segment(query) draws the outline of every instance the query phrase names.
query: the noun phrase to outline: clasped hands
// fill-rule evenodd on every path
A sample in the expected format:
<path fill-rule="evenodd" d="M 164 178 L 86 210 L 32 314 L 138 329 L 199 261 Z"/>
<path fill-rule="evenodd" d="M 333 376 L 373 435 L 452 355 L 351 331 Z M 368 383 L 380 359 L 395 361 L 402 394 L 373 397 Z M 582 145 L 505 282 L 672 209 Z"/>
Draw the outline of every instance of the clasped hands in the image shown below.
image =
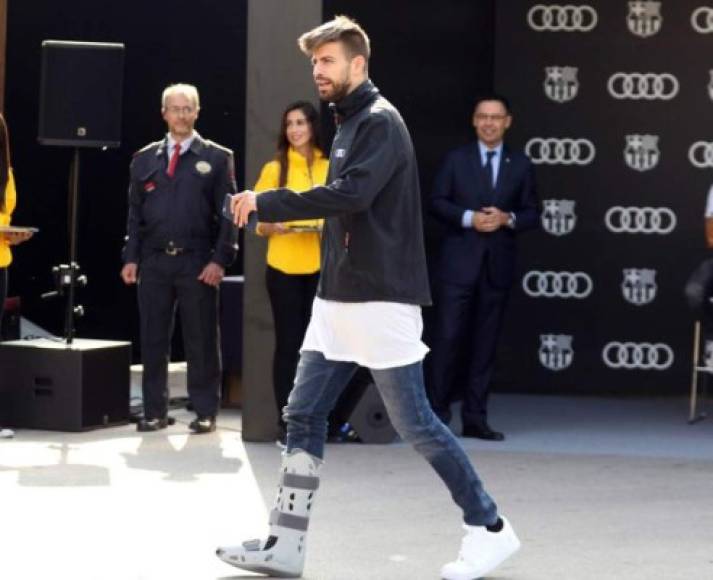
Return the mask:
<path fill-rule="evenodd" d="M 510 214 L 501 210 L 498 208 L 493 206 L 489 206 L 473 213 L 472 222 L 473 227 L 480 232 L 493 232 L 506 225 L 510 218 Z"/>

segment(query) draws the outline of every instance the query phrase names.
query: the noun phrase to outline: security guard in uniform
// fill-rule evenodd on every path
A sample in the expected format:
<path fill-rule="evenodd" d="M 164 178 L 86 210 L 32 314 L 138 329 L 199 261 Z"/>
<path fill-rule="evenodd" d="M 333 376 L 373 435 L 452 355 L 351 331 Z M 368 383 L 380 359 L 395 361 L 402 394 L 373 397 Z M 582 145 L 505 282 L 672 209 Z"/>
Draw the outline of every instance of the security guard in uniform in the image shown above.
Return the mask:
<path fill-rule="evenodd" d="M 194 433 L 214 432 L 221 376 L 218 335 L 218 288 L 226 267 L 235 259 L 235 231 L 231 222 L 220 215 L 225 195 L 236 191 L 233 154 L 230 150 L 203 138 L 193 129 L 199 113 L 199 94 L 193 85 L 177 84 L 165 88 L 162 98 L 162 115 L 168 126 L 168 135 L 161 141 L 152 143 L 135 154 L 130 169 L 129 204 L 126 243 L 121 277 L 126 284 L 137 284 L 140 320 L 143 384 L 144 417 L 137 425 L 138 431 L 153 431 L 165 428 L 169 423 L 167 414 L 168 400 L 167 373 L 175 309 L 179 308 L 188 370 L 188 393 L 197 417 L 189 426 Z"/>

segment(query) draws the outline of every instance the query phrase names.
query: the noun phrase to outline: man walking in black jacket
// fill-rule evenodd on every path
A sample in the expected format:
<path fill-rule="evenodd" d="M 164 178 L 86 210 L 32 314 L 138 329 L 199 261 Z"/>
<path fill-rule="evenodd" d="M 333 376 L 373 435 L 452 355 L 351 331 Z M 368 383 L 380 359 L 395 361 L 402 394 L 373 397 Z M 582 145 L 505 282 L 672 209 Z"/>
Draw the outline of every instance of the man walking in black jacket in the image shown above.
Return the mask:
<path fill-rule="evenodd" d="M 254 210 L 263 223 L 306 218 L 326 218 L 323 235 L 321 277 L 293 388 L 283 415 L 287 425 L 287 440 L 276 503 L 270 517 L 270 532 L 266 540 L 252 540 L 235 547 L 218 548 L 217 554 L 224 561 L 241 569 L 281 576 L 300 576 L 304 566 L 306 533 L 323 456 L 328 414 L 359 365 L 369 368 L 396 430 L 432 465 L 462 509 L 467 532 L 458 559 L 443 567 L 442 577 L 451 580 L 469 580 L 486 574 L 519 548 L 519 541 L 484 489 L 458 441 L 434 414 L 425 395 L 422 361 L 428 349 L 421 341 L 422 326 L 421 307 L 430 303 L 421 220 L 421 202 L 416 162 L 410 135 L 400 115 L 368 79 L 369 39 L 361 27 L 347 17 L 339 17 L 305 34 L 299 40 L 300 49 L 311 58 L 315 82 L 321 99 L 330 102 L 337 120 L 337 132 L 332 146 L 327 184 L 299 194 L 283 188 L 260 193 L 246 192 L 233 197 L 234 222 L 243 227 Z"/>

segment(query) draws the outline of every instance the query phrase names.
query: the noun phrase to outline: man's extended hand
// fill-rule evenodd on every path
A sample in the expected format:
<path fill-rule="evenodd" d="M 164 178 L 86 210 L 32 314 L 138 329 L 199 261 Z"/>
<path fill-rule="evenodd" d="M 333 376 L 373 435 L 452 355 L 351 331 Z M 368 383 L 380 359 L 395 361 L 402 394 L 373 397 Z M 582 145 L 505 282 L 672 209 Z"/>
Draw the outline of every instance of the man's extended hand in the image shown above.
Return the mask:
<path fill-rule="evenodd" d="M 203 269 L 197 279 L 210 286 L 217 287 L 223 279 L 225 270 L 222 266 L 214 262 L 209 262 Z"/>
<path fill-rule="evenodd" d="M 506 225 L 510 219 L 510 215 L 506 212 L 504 212 L 498 208 L 493 206 L 483 208 L 479 211 L 474 212 L 472 223 L 474 228 L 480 232 L 493 232 Z"/>
<path fill-rule="evenodd" d="M 123 267 L 120 274 L 122 279 L 124 283 L 128 285 L 135 284 L 137 281 L 138 267 L 137 263 L 126 263 Z"/>
<path fill-rule="evenodd" d="M 250 213 L 257 210 L 256 203 L 256 195 L 253 191 L 247 190 L 232 196 L 231 205 L 231 211 L 233 215 L 234 222 L 238 227 L 243 227 L 247 224 Z"/>

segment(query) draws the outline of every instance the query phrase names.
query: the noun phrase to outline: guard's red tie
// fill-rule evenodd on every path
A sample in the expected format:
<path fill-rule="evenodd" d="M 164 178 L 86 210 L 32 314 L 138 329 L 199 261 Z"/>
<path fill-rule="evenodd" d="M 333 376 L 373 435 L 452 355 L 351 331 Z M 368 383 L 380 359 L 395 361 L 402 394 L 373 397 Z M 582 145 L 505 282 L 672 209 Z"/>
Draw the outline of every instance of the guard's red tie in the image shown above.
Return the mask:
<path fill-rule="evenodd" d="M 167 173 L 168 177 L 173 177 L 176 169 L 177 164 L 179 159 L 181 148 L 180 144 L 176 143 L 174 146 L 174 150 L 169 162 Z"/>

